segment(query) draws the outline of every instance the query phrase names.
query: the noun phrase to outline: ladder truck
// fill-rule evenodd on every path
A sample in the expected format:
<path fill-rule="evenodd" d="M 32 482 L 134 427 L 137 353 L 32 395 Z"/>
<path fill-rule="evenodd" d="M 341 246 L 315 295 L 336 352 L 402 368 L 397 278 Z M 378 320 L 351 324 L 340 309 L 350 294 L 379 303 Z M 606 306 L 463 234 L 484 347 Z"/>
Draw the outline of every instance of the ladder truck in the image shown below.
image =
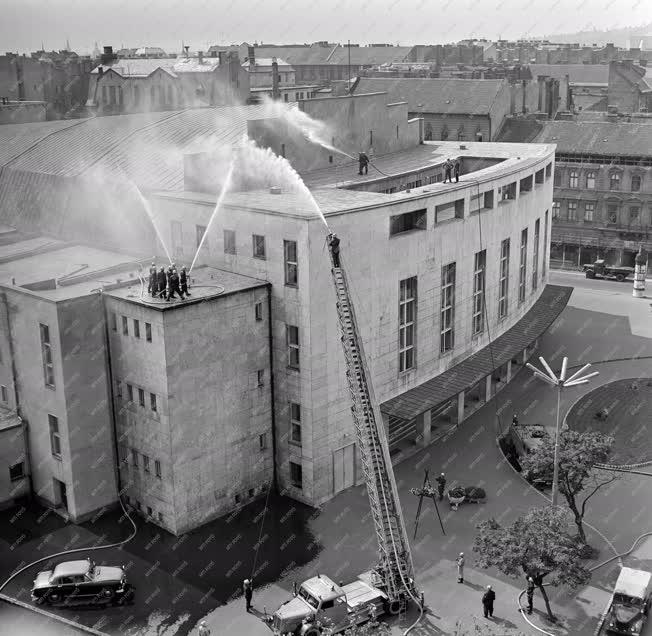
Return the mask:
<path fill-rule="evenodd" d="M 269 619 L 274 634 L 294 634 L 298 636 L 316 636 L 328 627 L 329 633 L 340 633 L 352 625 L 365 622 L 372 617 L 388 613 L 394 615 L 403 612 L 411 600 L 422 606 L 423 600 L 414 583 L 414 570 L 408 537 L 402 513 L 382 417 L 374 396 L 362 343 L 345 273 L 340 264 L 339 248 L 334 246 L 329 234 L 329 252 L 332 266 L 331 271 L 337 299 L 336 305 L 341 332 L 341 339 L 346 365 L 348 386 L 352 402 L 351 408 L 360 458 L 376 535 L 379 561 L 374 569 L 360 575 L 355 582 L 340 586 L 322 573 L 302 583 L 294 592 L 294 597 L 280 606 Z"/>

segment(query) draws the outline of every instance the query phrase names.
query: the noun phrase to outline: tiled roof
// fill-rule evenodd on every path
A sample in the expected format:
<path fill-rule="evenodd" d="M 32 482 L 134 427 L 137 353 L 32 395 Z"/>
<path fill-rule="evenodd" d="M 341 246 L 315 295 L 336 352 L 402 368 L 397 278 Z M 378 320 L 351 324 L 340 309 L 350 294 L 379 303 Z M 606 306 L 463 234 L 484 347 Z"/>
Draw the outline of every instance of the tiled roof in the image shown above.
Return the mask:
<path fill-rule="evenodd" d="M 530 64 L 529 68 L 534 80 L 539 75 L 544 75 L 562 80 L 568 74 L 570 83 L 596 83 L 608 85 L 609 67 L 607 64 Z"/>
<path fill-rule="evenodd" d="M 533 119 L 519 118 L 507 118 L 499 134 L 495 140 L 499 142 L 520 143 L 528 143 L 533 141 L 542 129 L 542 124 L 538 121 Z"/>
<path fill-rule="evenodd" d="M 545 122 L 542 132 L 532 141 L 536 143 L 546 143 L 557 144 L 557 153 L 593 154 L 615 156 L 648 156 L 652 147 L 652 124 L 645 123 L 586 122 L 566 121 Z"/>
<path fill-rule="evenodd" d="M 412 113 L 438 113 L 484 115 L 488 113 L 497 96 L 507 85 L 505 80 L 430 79 L 420 78 L 361 78 L 355 90 L 357 94 L 380 92 L 388 92 L 388 102 L 397 102 L 404 101 L 408 103 L 408 111 Z"/>
<path fill-rule="evenodd" d="M 442 374 L 382 404 L 381 411 L 389 416 L 407 420 L 411 420 L 428 410 L 454 397 L 463 390 L 472 387 L 496 369 L 511 359 L 544 333 L 565 308 L 572 292 L 572 288 L 553 285 L 547 285 L 539 298 L 528 312 L 510 329 L 497 338 L 490 347 L 486 347 Z"/>

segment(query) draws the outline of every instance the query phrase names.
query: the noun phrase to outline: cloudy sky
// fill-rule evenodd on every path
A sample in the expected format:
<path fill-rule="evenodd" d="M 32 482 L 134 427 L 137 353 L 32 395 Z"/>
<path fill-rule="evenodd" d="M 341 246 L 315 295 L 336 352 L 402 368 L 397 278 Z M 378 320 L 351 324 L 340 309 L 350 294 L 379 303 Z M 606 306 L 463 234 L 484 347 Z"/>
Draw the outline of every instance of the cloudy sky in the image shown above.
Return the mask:
<path fill-rule="evenodd" d="M 80 52 L 90 52 L 96 40 L 100 46 L 159 46 L 172 51 L 180 50 L 182 39 L 194 50 L 205 49 L 210 44 L 262 41 L 271 43 L 310 42 L 321 40 L 364 43 L 383 42 L 404 44 L 449 42 L 469 37 L 505 38 L 532 37 L 547 34 L 640 25 L 652 23 L 652 1 L 646 0 L 369 0 L 355 2 L 351 0 L 87 0 L 2 0 L 3 17 L 0 23 L 0 51 L 32 51 L 44 44 L 47 49 L 61 49 L 69 37 L 72 48 Z"/>

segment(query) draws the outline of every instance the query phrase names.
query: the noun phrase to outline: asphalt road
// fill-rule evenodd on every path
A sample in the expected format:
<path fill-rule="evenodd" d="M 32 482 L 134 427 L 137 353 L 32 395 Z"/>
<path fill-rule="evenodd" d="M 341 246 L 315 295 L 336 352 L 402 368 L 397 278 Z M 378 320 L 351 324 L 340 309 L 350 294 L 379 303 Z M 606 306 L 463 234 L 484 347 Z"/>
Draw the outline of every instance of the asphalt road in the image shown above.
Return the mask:
<path fill-rule="evenodd" d="M 565 285 L 583 289 L 588 289 L 605 290 L 623 293 L 625 295 L 632 296 L 633 286 L 633 278 L 629 278 L 622 282 L 618 282 L 614 280 L 597 278 L 593 279 L 587 279 L 584 273 L 580 272 L 561 270 L 550 270 L 550 284 Z M 652 279 L 648 278 L 646 284 L 647 292 L 652 294 Z"/>
<path fill-rule="evenodd" d="M 0 633 L 15 636 L 83 636 L 87 633 L 18 606 L 0 600 Z"/>

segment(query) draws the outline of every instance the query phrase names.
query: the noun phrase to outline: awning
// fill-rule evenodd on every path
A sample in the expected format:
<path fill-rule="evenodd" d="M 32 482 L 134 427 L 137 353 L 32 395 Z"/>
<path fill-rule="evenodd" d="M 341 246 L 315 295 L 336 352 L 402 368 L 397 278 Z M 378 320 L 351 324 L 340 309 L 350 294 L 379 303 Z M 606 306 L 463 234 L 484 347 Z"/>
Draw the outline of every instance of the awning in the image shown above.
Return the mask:
<path fill-rule="evenodd" d="M 495 340 L 491 346 L 491 352 L 489 345 L 440 375 L 381 404 L 381 412 L 389 416 L 409 420 L 452 398 L 462 391 L 476 384 L 499 367 L 517 355 L 545 332 L 568 304 L 573 287 L 547 285 L 538 300 L 519 322 Z"/>

